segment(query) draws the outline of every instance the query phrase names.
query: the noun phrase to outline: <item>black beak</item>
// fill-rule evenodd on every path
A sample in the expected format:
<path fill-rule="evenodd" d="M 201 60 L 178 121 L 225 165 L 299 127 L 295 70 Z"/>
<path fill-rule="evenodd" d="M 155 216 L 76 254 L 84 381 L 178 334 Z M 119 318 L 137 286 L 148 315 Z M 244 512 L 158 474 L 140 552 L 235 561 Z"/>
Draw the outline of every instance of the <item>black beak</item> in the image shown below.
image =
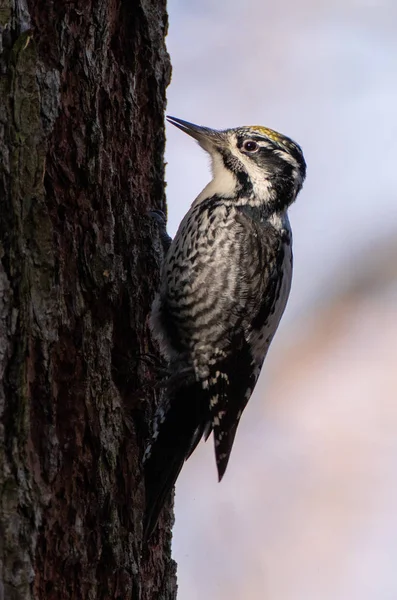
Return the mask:
<path fill-rule="evenodd" d="M 171 116 L 167 116 L 167 121 L 198 141 L 203 148 L 208 151 L 213 147 L 220 144 L 222 139 L 222 133 L 216 130 L 200 126 L 194 124 Z"/>

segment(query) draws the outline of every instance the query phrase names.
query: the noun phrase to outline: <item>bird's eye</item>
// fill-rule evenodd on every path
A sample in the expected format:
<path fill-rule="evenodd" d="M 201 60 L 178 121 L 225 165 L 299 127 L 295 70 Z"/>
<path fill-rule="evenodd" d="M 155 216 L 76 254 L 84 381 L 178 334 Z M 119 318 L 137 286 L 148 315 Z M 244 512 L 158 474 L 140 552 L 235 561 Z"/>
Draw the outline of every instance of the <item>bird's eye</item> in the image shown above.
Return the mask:
<path fill-rule="evenodd" d="M 254 152 L 258 150 L 259 149 L 259 145 L 255 141 L 251 140 L 246 140 L 243 145 L 243 149 L 248 152 Z"/>

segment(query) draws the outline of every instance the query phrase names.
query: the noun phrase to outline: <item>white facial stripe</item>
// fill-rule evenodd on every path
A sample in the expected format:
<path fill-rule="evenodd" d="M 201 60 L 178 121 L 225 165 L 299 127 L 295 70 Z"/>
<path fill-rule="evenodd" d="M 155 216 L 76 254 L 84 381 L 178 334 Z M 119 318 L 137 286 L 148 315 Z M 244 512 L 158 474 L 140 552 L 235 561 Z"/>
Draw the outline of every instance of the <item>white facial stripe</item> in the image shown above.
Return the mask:
<path fill-rule="evenodd" d="M 267 178 L 272 174 L 257 164 L 247 155 L 238 151 L 234 151 L 234 154 L 243 165 L 245 169 L 248 173 L 253 187 L 254 196 L 258 198 L 258 200 L 262 200 L 268 197 L 271 185 Z"/>
<path fill-rule="evenodd" d="M 277 149 L 273 151 L 284 160 L 293 166 L 297 169 L 299 168 L 298 164 L 295 158 L 290 154 L 286 151 L 282 149 Z"/>
<path fill-rule="evenodd" d="M 258 145 L 259 146 L 265 148 L 272 149 L 274 148 L 274 144 L 271 143 L 264 140 L 255 140 Z"/>
<path fill-rule="evenodd" d="M 296 160 L 288 151 L 281 148 L 275 148 L 273 144 L 264 140 L 255 140 L 261 148 L 266 148 L 271 150 L 277 155 L 292 166 L 295 167 L 292 174 L 296 182 L 297 181 L 302 182 L 302 180 L 298 163 Z M 250 173 L 254 171 L 253 166 L 253 161 L 250 160 L 248 154 L 237 149 L 237 156 L 239 161 L 243 163 L 246 168 L 249 167 L 249 171 Z M 262 174 L 267 172 L 262 168 L 259 170 Z M 235 146 L 236 150 L 237 143 L 237 139 L 235 139 Z M 231 150 L 236 156 L 236 154 L 231 146 Z M 251 153 L 255 154 L 256 152 Z"/>

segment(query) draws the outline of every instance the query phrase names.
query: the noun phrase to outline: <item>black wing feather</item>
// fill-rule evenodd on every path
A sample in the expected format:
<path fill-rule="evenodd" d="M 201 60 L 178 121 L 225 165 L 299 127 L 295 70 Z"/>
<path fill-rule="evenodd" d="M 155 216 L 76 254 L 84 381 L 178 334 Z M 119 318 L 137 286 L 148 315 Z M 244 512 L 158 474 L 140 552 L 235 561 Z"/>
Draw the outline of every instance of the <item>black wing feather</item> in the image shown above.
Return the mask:
<path fill-rule="evenodd" d="M 157 436 L 153 441 L 144 464 L 146 499 L 146 508 L 144 524 L 144 540 L 148 540 L 156 525 L 161 511 L 174 486 L 184 462 L 190 453 L 191 447 L 197 445 L 203 434 L 204 428 L 209 419 L 208 404 L 203 397 L 200 384 L 196 382 L 187 386 L 182 387 L 172 393 L 164 421 L 161 425 Z"/>
<path fill-rule="evenodd" d="M 219 480 L 221 480 L 226 470 L 241 415 L 248 401 L 250 394 L 247 395 L 247 390 L 252 390 L 256 382 L 255 371 L 255 366 L 249 346 L 241 331 L 235 338 L 235 351 L 229 356 L 218 363 L 211 373 L 209 380 L 209 398 L 212 427 L 214 434 L 215 451 Z"/>

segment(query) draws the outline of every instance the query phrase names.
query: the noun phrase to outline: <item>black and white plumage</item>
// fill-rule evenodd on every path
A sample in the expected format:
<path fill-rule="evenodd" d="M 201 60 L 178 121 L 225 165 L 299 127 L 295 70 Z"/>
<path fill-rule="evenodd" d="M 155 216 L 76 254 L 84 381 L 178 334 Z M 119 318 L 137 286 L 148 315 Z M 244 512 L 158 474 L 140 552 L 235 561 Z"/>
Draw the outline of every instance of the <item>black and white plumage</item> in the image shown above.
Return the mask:
<path fill-rule="evenodd" d="M 226 469 L 241 415 L 253 391 L 270 344 L 285 308 L 291 286 L 292 268 L 292 239 L 287 210 L 301 189 L 307 168 L 300 147 L 288 138 L 272 130 L 257 126 L 217 131 L 169 117 L 169 121 L 194 138 L 211 155 L 213 178 L 191 206 L 167 252 L 162 270 L 160 290 L 153 305 L 151 320 L 152 331 L 169 366 L 170 376 L 164 405 L 160 406 L 157 425 L 145 458 L 146 492 L 146 536 L 150 534 L 156 523 L 163 504 L 173 487 L 183 464 L 202 437 L 213 432 L 218 473 L 220 481 Z"/>

